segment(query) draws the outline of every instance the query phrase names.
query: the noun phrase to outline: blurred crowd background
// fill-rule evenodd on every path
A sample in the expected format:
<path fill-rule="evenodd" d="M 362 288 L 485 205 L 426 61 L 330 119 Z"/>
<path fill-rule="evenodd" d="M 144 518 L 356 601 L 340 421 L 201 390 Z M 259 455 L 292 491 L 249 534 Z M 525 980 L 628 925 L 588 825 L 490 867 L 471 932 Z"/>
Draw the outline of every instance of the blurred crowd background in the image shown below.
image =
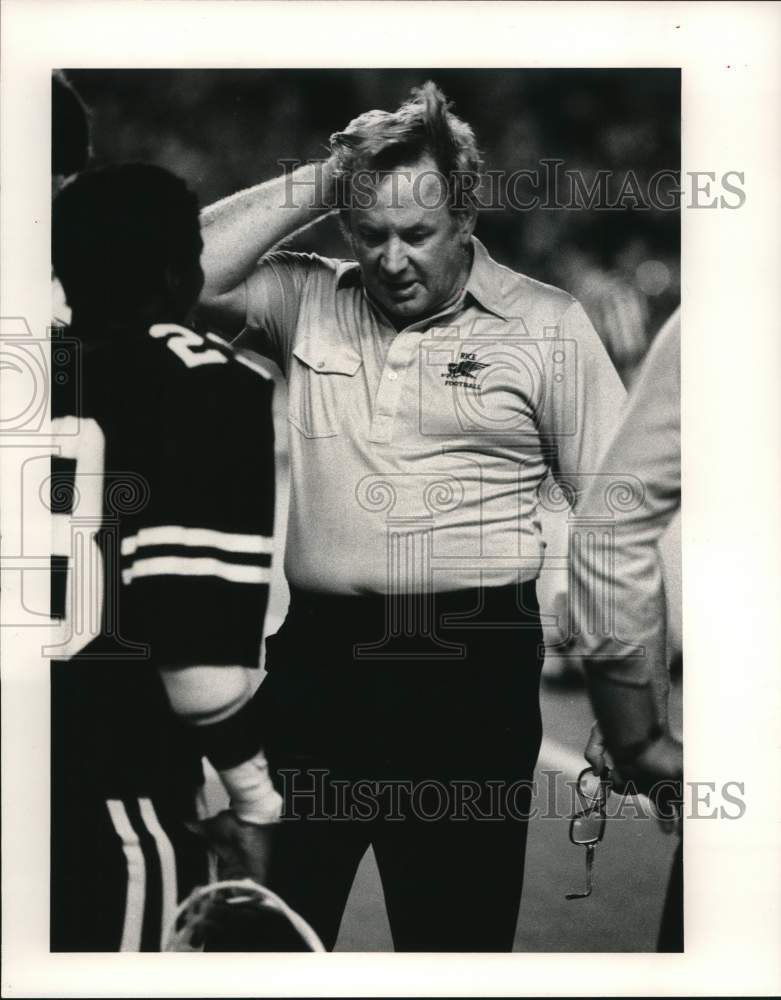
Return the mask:
<path fill-rule="evenodd" d="M 611 171 L 609 189 L 613 201 L 635 177 L 641 194 L 638 206 L 626 189 L 622 205 L 615 209 L 501 209 L 481 212 L 476 233 L 500 263 L 565 289 L 580 299 L 625 381 L 629 384 L 655 333 L 680 301 L 680 211 L 642 206 L 651 178 L 660 171 L 677 172 L 680 166 L 680 75 L 677 70 L 635 69 L 605 70 L 122 70 L 65 70 L 91 110 L 95 162 L 144 161 L 166 166 L 187 180 L 204 205 L 280 172 L 279 159 L 314 159 L 326 156 L 328 136 L 369 108 L 395 109 L 416 85 L 432 78 L 454 103 L 454 111 L 473 126 L 489 171 L 543 170 L 542 161 L 561 160 L 560 171 L 578 171 L 589 187 L 598 171 Z M 290 246 L 339 257 L 348 254 L 335 220 L 330 218 L 294 241 Z M 524 199 L 537 193 L 544 202 L 549 191 L 527 185 L 517 188 Z M 571 191 L 566 183 L 560 193 L 566 202 Z M 659 190 L 667 197 L 670 181 Z"/>

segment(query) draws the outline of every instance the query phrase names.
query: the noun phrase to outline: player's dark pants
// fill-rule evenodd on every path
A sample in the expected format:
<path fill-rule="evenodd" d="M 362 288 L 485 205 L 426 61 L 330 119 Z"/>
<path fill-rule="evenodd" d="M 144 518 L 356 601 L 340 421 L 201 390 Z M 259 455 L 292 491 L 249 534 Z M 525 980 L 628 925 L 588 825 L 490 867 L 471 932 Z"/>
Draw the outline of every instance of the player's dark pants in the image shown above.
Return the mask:
<path fill-rule="evenodd" d="M 280 829 L 269 883 L 316 928 L 327 948 L 333 948 L 355 872 L 369 844 L 373 847 L 380 874 L 395 948 L 400 951 L 509 951 L 512 947 L 521 894 L 531 779 L 540 744 L 539 680 L 542 636 L 534 584 L 434 595 L 433 606 L 420 597 L 409 597 L 406 607 L 379 597 L 328 597 L 292 591 L 290 610 L 281 631 L 267 641 L 268 676 L 259 692 L 261 723 L 275 778 L 285 795 L 287 819 Z"/>
<path fill-rule="evenodd" d="M 208 882 L 208 852 L 204 843 L 187 828 L 186 821 L 195 818 L 195 799 L 199 769 L 192 761 L 183 769 L 175 751 L 155 737 L 158 721 L 152 698 L 142 686 L 142 709 L 133 702 L 129 688 L 119 688 L 122 676 L 118 662 L 52 662 L 52 732 L 50 947 L 52 951 L 157 951 L 177 904 L 197 885 Z M 108 695 L 115 687 L 119 690 L 113 701 Z M 114 703 L 114 712 L 106 712 L 105 705 Z"/>
<path fill-rule="evenodd" d="M 184 826 L 179 811 L 171 808 L 169 797 L 144 797 L 71 800 L 60 803 L 52 818 L 51 915 L 51 950 L 56 952 L 159 951 L 179 903 L 196 886 L 208 882 L 208 856 L 203 844 Z"/>

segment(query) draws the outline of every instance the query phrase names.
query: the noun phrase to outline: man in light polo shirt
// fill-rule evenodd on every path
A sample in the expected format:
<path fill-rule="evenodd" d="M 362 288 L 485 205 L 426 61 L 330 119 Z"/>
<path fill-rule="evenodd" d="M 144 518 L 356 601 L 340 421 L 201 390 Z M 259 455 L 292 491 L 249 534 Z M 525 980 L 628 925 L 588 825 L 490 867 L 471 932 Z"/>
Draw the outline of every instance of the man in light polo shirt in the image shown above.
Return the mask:
<path fill-rule="evenodd" d="M 541 738 L 538 688 L 543 639 L 535 588 L 545 549 L 537 512 L 539 489 L 550 471 L 574 484 L 593 470 L 625 397 L 622 385 L 582 307 L 569 295 L 500 266 L 473 235 L 480 162 L 472 129 L 448 111 L 444 95 L 429 82 L 395 113 L 370 111 L 331 138 L 331 158 L 252 188 L 207 208 L 202 215 L 206 284 L 202 301 L 206 317 L 277 361 L 288 379 L 292 486 L 286 559 L 292 601 L 284 626 L 267 644 L 269 676 L 259 690 L 267 749 L 287 806 L 276 850 L 272 886 L 315 927 L 327 947 L 333 947 L 354 874 L 369 844 L 375 851 L 396 950 L 499 951 L 512 949 L 522 885 L 530 784 Z M 281 240 L 327 213 L 335 191 L 354 261 L 270 250 Z"/>

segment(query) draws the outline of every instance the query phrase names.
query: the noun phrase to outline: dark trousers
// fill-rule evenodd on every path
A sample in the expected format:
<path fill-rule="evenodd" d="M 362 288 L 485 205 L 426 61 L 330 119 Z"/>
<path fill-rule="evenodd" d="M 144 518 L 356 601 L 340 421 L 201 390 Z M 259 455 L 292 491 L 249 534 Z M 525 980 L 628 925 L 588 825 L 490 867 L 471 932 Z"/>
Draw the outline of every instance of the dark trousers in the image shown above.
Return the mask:
<path fill-rule="evenodd" d="M 395 948 L 400 951 L 509 951 L 512 947 L 521 894 L 531 781 L 541 739 L 539 697 L 542 639 L 534 584 L 391 599 L 380 597 L 332 597 L 292 591 L 289 613 L 281 631 L 267 641 L 267 677 L 257 694 L 261 721 L 271 765 L 286 804 L 273 859 L 269 884 L 314 926 L 328 949 L 333 947 L 357 867 L 370 844 L 375 852 Z"/>
<path fill-rule="evenodd" d="M 208 881 L 208 851 L 204 842 L 187 828 L 186 822 L 195 818 L 195 800 L 201 768 L 183 749 L 165 738 L 168 732 L 141 677 L 136 701 L 116 661 L 53 662 L 51 679 L 51 805 L 50 950 L 56 952 L 158 951 L 177 904 L 197 886 Z"/>

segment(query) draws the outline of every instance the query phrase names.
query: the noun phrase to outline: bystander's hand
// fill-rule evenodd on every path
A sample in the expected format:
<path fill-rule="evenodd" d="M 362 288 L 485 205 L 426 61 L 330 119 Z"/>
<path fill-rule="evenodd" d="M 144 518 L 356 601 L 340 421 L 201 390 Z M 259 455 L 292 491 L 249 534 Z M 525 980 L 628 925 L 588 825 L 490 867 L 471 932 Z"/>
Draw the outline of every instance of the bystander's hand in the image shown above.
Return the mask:
<path fill-rule="evenodd" d="M 599 723 L 595 722 L 592 727 L 586 747 L 584 751 L 584 755 L 587 761 L 597 775 L 604 777 L 609 768 L 609 764 L 605 742 L 600 728 Z"/>
<path fill-rule="evenodd" d="M 668 733 L 664 733 L 633 758 L 622 760 L 619 769 L 613 772 L 614 789 L 619 792 L 629 793 L 636 791 L 648 797 L 662 826 L 666 829 L 680 817 L 682 803 L 683 755 L 682 744 Z"/>
<path fill-rule="evenodd" d="M 598 723 L 594 723 L 583 755 L 597 775 L 606 777 L 609 773 L 612 791 L 618 794 L 642 794 L 651 801 L 663 830 L 667 832 L 674 828 L 679 817 L 682 800 L 683 761 L 682 744 L 666 732 L 635 757 L 622 760 L 620 766 L 616 766 L 611 757 Z"/>

